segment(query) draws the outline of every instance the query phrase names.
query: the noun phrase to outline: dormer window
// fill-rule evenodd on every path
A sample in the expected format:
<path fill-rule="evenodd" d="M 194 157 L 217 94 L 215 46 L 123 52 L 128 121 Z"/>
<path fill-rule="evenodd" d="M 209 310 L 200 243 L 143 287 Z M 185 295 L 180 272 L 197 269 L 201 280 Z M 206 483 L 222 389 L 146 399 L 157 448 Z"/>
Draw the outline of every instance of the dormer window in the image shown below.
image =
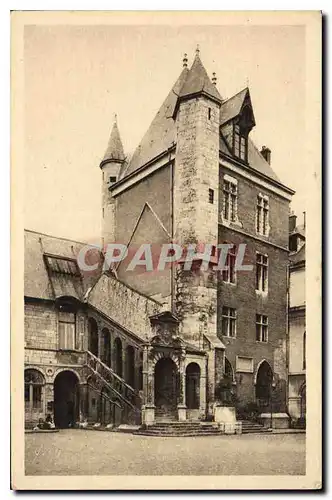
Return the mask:
<path fill-rule="evenodd" d="M 240 159 L 244 161 L 247 161 L 247 132 L 244 132 L 243 128 L 242 130 L 239 124 L 235 124 L 234 127 L 234 136 L 233 145 L 234 155 L 238 157 Z"/>

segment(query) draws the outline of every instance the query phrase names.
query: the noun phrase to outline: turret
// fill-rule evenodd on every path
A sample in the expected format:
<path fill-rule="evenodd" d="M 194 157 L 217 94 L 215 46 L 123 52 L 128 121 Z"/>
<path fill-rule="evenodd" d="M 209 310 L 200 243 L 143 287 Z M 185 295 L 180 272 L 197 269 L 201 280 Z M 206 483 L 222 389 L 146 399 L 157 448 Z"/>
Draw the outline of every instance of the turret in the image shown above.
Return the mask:
<path fill-rule="evenodd" d="M 119 180 L 120 171 L 122 166 L 125 161 L 125 157 L 123 147 L 118 128 L 116 114 L 115 116 L 113 126 L 105 154 L 100 164 L 100 167 L 102 171 L 102 240 L 103 244 L 112 243 L 115 239 L 115 201 L 110 192 L 109 187 Z"/>

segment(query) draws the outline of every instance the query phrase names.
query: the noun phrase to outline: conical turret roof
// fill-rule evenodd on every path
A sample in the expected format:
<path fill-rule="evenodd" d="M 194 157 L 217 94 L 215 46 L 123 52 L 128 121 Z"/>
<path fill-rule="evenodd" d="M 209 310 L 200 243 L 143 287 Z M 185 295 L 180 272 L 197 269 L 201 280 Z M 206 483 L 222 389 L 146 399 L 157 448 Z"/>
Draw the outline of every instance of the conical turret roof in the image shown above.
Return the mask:
<path fill-rule="evenodd" d="M 110 161 L 124 161 L 125 157 L 122 143 L 117 123 L 116 115 L 113 126 L 106 151 L 102 160 L 101 165 Z"/>
<path fill-rule="evenodd" d="M 196 50 L 196 54 L 194 60 L 179 94 L 180 99 L 181 98 L 195 94 L 202 93 L 206 94 L 210 96 L 220 102 L 223 101 L 216 87 L 212 82 L 209 77 L 200 59 L 199 50 Z"/>

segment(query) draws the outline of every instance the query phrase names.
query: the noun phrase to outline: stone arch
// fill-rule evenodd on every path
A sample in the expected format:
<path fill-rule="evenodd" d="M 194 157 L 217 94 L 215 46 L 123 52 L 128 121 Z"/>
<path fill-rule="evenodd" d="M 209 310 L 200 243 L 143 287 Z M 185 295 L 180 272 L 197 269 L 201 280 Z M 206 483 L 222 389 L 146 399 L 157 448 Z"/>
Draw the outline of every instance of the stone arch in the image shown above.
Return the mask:
<path fill-rule="evenodd" d="M 225 377 L 229 379 L 232 383 L 236 383 L 234 370 L 232 365 L 230 361 L 229 361 L 227 357 L 225 357 L 224 373 Z"/>
<path fill-rule="evenodd" d="M 201 373 L 200 366 L 196 362 L 192 362 L 187 365 L 186 370 L 186 405 L 188 409 L 199 409 L 200 405 L 200 379 Z"/>
<path fill-rule="evenodd" d="M 160 352 L 155 354 L 153 360 L 155 366 L 158 362 L 160 360 L 163 358 L 168 359 L 166 358 L 170 358 L 175 364 L 178 370 L 179 368 L 179 360 L 178 356 L 177 356 L 172 353 L 162 353 Z"/>
<path fill-rule="evenodd" d="M 79 383 L 81 383 L 81 377 L 78 371 L 75 369 L 71 367 L 67 368 L 61 367 L 54 371 L 53 378 L 52 382 L 54 383 L 55 378 L 62 372 L 64 371 L 68 371 L 73 373 L 77 378 Z"/>
<path fill-rule="evenodd" d="M 262 408 L 266 407 L 271 404 L 272 392 L 273 376 L 273 372 L 271 367 L 269 363 L 264 359 L 257 367 L 255 387 L 255 396 L 258 406 Z"/>
<path fill-rule="evenodd" d="M 269 362 L 265 359 L 265 358 L 261 360 L 257 365 L 254 377 L 254 382 L 255 386 L 257 382 L 257 377 L 260 367 L 264 362 L 268 364 L 270 367 L 272 372 L 273 372 L 272 368 Z"/>
<path fill-rule="evenodd" d="M 301 386 L 299 390 L 300 402 L 300 417 L 303 419 L 307 418 L 306 417 L 306 382 L 304 381 Z"/>
<path fill-rule="evenodd" d="M 97 357 L 98 357 L 98 326 L 97 322 L 93 317 L 89 317 L 88 320 L 88 349 L 91 353 Z"/>

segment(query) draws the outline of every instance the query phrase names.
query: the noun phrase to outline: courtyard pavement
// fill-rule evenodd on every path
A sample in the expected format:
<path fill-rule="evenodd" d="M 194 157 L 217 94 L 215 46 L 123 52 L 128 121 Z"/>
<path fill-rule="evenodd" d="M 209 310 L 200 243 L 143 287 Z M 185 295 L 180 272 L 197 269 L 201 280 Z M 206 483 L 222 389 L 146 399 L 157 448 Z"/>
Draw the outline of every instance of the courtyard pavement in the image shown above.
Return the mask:
<path fill-rule="evenodd" d="M 172 437 L 158 437 L 142 436 L 123 433 L 68 429 L 55 433 L 25 434 L 25 469 L 27 475 L 286 475 L 305 475 L 305 434 L 252 434 L 228 436 Z"/>

